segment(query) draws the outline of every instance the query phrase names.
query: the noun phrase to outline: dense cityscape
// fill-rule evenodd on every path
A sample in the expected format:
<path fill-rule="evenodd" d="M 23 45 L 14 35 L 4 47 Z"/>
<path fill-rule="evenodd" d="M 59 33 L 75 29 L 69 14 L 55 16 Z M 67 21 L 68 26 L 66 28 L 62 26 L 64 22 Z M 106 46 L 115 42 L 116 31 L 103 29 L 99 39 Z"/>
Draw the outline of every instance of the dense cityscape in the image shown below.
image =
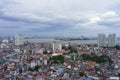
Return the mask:
<path fill-rule="evenodd" d="M 0 80 L 120 80 L 120 0 L 0 0 Z"/>
<path fill-rule="evenodd" d="M 105 34 L 98 34 L 98 37 L 95 38 L 91 37 L 87 38 L 83 36 L 82 36 L 78 38 L 52 37 L 24 36 L 16 33 L 15 37 L 1 37 L 0 40 L 0 80 L 119 80 L 120 76 L 120 44 L 118 38 L 115 34 L 109 34 L 107 38 Z"/>

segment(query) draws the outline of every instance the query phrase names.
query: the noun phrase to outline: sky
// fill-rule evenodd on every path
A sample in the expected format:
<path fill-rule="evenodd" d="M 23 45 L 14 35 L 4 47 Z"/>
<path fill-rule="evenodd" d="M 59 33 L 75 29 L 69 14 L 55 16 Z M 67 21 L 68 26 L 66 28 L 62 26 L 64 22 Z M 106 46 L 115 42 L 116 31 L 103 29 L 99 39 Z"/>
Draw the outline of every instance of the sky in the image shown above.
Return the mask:
<path fill-rule="evenodd" d="M 119 37 L 120 29 L 120 0 L 0 0 L 0 36 L 7 35 L 14 35 L 18 33 L 20 34 L 27 35 L 31 35 L 50 36 L 82 36 L 80 35 L 89 36 L 95 36 L 100 33 L 104 33 L 107 35 L 111 33 L 116 33 Z"/>

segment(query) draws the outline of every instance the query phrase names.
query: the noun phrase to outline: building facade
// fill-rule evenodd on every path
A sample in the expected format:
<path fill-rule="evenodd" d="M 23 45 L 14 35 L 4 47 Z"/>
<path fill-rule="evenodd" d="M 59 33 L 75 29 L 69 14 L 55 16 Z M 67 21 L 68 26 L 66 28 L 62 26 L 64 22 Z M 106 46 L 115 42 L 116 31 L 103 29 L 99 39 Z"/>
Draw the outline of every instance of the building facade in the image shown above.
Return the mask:
<path fill-rule="evenodd" d="M 23 41 L 24 37 L 22 35 L 18 34 L 16 34 L 15 37 L 15 45 L 20 45 L 24 43 Z"/>
<path fill-rule="evenodd" d="M 53 48 L 53 51 L 60 50 L 62 50 L 62 44 L 60 43 L 54 43 L 52 44 Z"/>
<path fill-rule="evenodd" d="M 105 47 L 106 45 L 106 38 L 105 34 L 98 34 L 98 46 L 101 47 L 101 46 Z"/>
<path fill-rule="evenodd" d="M 109 34 L 108 39 L 108 47 L 115 47 L 116 45 L 116 35 L 114 34 Z"/>

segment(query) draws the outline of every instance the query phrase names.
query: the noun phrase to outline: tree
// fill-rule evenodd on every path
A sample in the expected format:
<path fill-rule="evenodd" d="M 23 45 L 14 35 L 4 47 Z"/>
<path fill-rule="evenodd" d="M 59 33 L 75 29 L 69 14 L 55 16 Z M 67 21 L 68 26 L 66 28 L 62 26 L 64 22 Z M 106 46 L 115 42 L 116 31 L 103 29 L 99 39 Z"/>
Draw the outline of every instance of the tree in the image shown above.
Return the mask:
<path fill-rule="evenodd" d="M 85 74 L 84 72 L 79 72 L 79 74 L 82 78 Z"/>
<path fill-rule="evenodd" d="M 95 66 L 95 68 L 94 68 L 96 72 L 100 70 L 99 67 Z"/>
<path fill-rule="evenodd" d="M 20 68 L 19 71 L 20 74 L 24 71 Z"/>
<path fill-rule="evenodd" d="M 34 69 L 36 71 L 38 71 L 40 67 L 39 65 L 36 65 Z"/>
<path fill-rule="evenodd" d="M 53 62 L 51 63 L 57 64 L 62 63 L 60 64 L 64 63 L 64 56 L 60 55 L 56 56 L 54 56 L 49 59 Z"/>
<path fill-rule="evenodd" d="M 111 62 L 111 59 L 108 59 L 110 58 L 104 55 L 100 56 L 94 55 L 82 54 L 81 56 L 83 60 L 96 61 L 94 62 L 100 63 Z"/>
<path fill-rule="evenodd" d="M 29 71 L 34 71 L 33 68 L 29 67 L 28 70 Z"/>
<path fill-rule="evenodd" d="M 42 54 L 48 54 L 47 50 L 46 50 L 42 52 L 44 53 Z"/>
<path fill-rule="evenodd" d="M 120 46 L 118 45 L 116 45 L 115 48 L 119 50 L 120 50 Z"/>

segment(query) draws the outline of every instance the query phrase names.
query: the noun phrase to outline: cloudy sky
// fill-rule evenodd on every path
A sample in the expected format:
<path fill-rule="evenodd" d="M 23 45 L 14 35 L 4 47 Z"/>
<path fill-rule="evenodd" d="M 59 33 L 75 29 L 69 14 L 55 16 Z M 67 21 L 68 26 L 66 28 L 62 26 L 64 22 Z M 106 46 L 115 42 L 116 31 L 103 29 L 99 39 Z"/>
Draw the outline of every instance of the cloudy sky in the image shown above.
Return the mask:
<path fill-rule="evenodd" d="M 112 33 L 116 33 L 119 37 L 120 29 L 120 0 L 0 0 L 0 35 L 13 35 L 17 33 L 23 34 L 26 35 L 33 35 L 50 36 L 79 36 L 83 35 L 88 36 L 95 36 L 99 33 L 103 33 L 107 34 Z"/>

